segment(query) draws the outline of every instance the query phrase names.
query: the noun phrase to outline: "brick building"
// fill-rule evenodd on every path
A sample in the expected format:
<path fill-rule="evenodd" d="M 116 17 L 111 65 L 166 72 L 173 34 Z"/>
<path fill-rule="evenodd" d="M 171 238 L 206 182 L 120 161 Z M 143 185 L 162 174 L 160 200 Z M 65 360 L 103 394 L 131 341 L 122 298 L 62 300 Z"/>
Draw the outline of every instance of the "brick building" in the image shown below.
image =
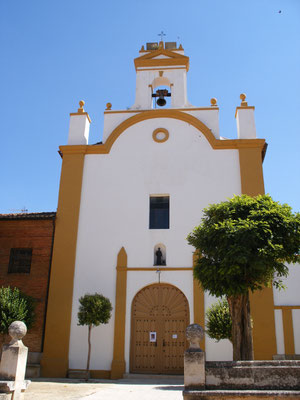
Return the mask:
<path fill-rule="evenodd" d="M 26 294 L 32 296 L 36 301 L 36 321 L 24 339 L 24 344 L 28 347 L 30 352 L 39 353 L 43 352 L 43 341 L 46 309 L 47 305 L 48 287 L 54 231 L 56 212 L 44 212 L 42 213 L 14 214 L 0 214 L 0 287 L 5 286 L 16 287 Z"/>

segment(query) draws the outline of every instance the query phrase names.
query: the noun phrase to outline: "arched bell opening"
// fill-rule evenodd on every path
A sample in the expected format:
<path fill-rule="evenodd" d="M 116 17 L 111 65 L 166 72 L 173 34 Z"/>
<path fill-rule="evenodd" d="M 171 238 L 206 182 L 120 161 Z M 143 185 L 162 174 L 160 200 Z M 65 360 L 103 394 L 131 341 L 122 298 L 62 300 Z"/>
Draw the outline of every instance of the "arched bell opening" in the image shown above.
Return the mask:
<path fill-rule="evenodd" d="M 171 106 L 171 84 L 168 78 L 164 77 L 163 75 L 163 71 L 160 71 L 160 76 L 154 79 L 151 86 L 152 88 L 152 108 L 167 108 Z"/>
<path fill-rule="evenodd" d="M 166 264 L 166 247 L 164 244 L 160 243 L 154 246 L 154 266 L 165 266 Z"/>

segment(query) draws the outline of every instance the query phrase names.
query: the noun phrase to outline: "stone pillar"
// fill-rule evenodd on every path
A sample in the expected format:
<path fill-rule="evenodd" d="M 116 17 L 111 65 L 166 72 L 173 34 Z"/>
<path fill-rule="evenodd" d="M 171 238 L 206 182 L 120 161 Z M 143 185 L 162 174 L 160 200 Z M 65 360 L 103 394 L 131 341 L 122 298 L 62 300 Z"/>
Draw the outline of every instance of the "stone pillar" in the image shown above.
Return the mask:
<path fill-rule="evenodd" d="M 11 342 L 7 345 L 3 345 L 2 353 L 2 357 L 0 365 L 0 392 L 11 393 L 14 400 L 22 400 L 24 397 L 24 392 L 31 381 L 24 381 L 26 369 L 28 349 L 23 343 L 21 339 L 26 335 L 27 331 L 26 325 L 20 321 L 14 321 L 9 328 L 9 334 L 12 338 Z"/>
<path fill-rule="evenodd" d="M 186 332 L 186 338 L 190 341 L 190 345 L 189 349 L 185 351 L 184 356 L 184 383 L 185 389 L 205 389 L 205 352 L 201 350 L 200 346 L 200 342 L 204 336 L 204 330 L 200 325 L 196 324 L 192 324 L 187 327 Z"/>
<path fill-rule="evenodd" d="M 254 106 L 248 106 L 248 103 L 245 101 L 246 97 L 245 93 L 240 95 L 241 102 L 241 106 L 237 107 L 235 115 L 236 119 L 237 127 L 238 139 L 256 139 L 256 129 L 254 115 Z"/>
<path fill-rule="evenodd" d="M 68 145 L 87 145 L 88 143 L 90 125 L 91 121 L 88 113 L 84 111 L 83 107 L 85 103 L 82 99 L 79 103 L 79 108 L 77 113 L 70 113 L 70 123 L 69 128 Z"/>

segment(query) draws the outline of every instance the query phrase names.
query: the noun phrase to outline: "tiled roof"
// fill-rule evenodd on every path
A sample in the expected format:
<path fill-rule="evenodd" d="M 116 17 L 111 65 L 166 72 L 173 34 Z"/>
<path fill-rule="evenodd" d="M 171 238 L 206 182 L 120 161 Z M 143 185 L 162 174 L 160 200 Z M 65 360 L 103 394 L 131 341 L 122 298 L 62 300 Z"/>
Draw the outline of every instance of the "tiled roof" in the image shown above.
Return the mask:
<path fill-rule="evenodd" d="M 20 213 L 4 214 L 0 214 L 0 220 L 4 220 L 21 219 L 54 219 L 56 216 L 56 212 L 42 212 L 38 213 Z"/>

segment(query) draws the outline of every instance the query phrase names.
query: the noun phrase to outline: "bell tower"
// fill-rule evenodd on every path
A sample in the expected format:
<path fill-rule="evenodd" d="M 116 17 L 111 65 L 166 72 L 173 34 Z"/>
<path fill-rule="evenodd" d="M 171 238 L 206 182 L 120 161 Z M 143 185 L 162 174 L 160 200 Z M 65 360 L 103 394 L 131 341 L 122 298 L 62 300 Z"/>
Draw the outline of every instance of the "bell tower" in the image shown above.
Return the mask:
<path fill-rule="evenodd" d="M 161 41 L 158 43 L 146 43 L 146 49 L 142 46 L 139 57 L 134 60 L 136 72 L 136 93 L 135 102 L 131 109 L 138 110 L 151 109 L 155 107 L 164 107 L 166 103 L 165 97 L 171 97 L 170 108 L 184 108 L 192 106 L 187 99 L 187 74 L 189 67 L 189 58 L 184 55 L 184 51 L 181 44 L 178 48 L 176 42 L 165 42 Z M 156 99 L 156 104 L 152 100 Z"/>

